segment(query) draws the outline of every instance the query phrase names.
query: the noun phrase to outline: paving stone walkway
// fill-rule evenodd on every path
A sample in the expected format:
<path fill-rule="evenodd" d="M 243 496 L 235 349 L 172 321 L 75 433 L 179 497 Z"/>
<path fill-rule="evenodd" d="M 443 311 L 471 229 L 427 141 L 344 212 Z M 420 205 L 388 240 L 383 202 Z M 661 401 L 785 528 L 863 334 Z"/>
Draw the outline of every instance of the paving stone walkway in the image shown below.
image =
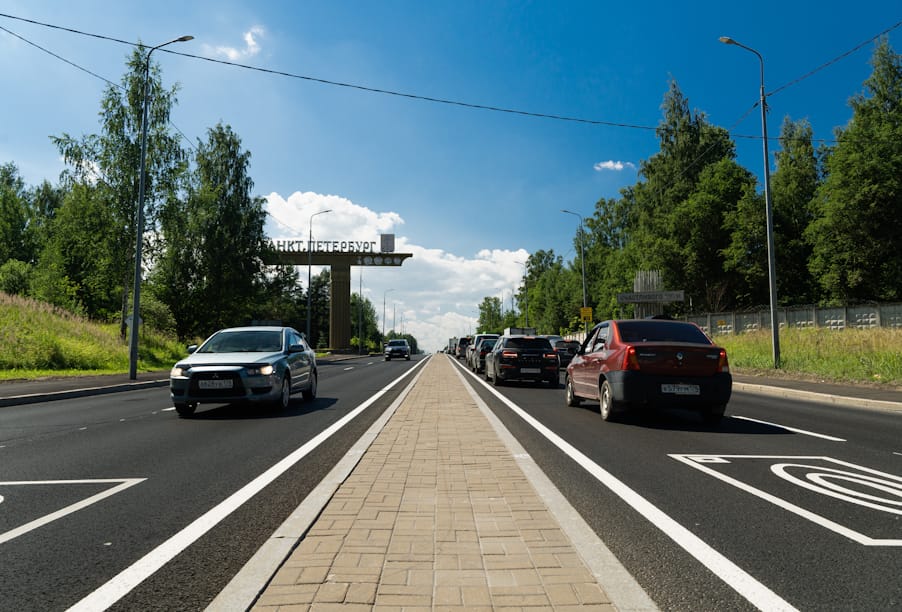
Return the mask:
<path fill-rule="evenodd" d="M 616 610 L 473 399 L 466 392 L 449 358 L 431 358 L 417 383 L 253 606 L 256 611 L 349 610 Z"/>

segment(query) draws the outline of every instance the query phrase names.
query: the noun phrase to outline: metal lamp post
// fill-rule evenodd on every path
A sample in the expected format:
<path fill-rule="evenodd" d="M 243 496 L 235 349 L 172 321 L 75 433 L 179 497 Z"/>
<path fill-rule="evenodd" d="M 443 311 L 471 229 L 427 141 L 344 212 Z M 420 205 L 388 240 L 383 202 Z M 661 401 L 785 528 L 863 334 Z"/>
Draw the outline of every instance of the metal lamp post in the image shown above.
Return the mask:
<path fill-rule="evenodd" d="M 308 242 L 307 246 L 308 258 L 308 273 L 307 296 L 306 331 L 306 340 L 309 345 L 311 342 L 311 323 L 312 293 L 311 289 L 312 277 L 312 228 L 313 218 L 318 215 L 331 212 L 330 208 L 310 215 L 308 233 Z"/>
<path fill-rule="evenodd" d="M 779 322 L 777 312 L 777 296 L 773 210 L 770 186 L 768 143 L 766 112 L 766 96 L 764 80 L 764 60 L 759 52 L 726 36 L 718 38 L 723 43 L 740 47 L 754 54 L 758 58 L 760 66 L 760 100 L 763 143 L 764 171 L 764 185 L 766 216 L 767 249 L 768 261 L 770 312 L 772 339 L 772 347 L 773 365 L 775 369 L 780 367 L 779 328 Z"/>
<path fill-rule="evenodd" d="M 583 308 L 587 308 L 587 291 L 585 267 L 585 260 L 583 238 L 583 217 L 579 214 L 565 209 L 561 209 L 561 212 L 573 215 L 579 218 L 580 223 L 578 229 L 582 269 L 582 280 L 583 302 Z M 588 333 L 588 322 L 586 322 L 585 327 Z"/>
<path fill-rule="evenodd" d="M 382 337 L 383 343 L 385 340 L 385 329 L 386 307 L 386 297 L 387 293 L 395 290 L 393 287 L 392 289 L 388 289 L 384 291 L 383 296 L 383 306 L 382 329 Z"/>
<path fill-rule="evenodd" d="M 144 215 L 146 153 L 147 149 L 148 97 L 150 60 L 152 52 L 173 43 L 189 41 L 195 37 L 189 35 L 185 35 L 154 47 L 149 50 L 145 59 L 142 107 L 142 130 L 139 175 L 139 189 L 138 204 L 136 214 L 136 235 L 135 264 L 133 288 L 133 308 L 130 335 L 129 368 L 129 380 L 135 380 L 137 376 L 138 354 L 138 324 L 140 317 L 140 294 Z"/>

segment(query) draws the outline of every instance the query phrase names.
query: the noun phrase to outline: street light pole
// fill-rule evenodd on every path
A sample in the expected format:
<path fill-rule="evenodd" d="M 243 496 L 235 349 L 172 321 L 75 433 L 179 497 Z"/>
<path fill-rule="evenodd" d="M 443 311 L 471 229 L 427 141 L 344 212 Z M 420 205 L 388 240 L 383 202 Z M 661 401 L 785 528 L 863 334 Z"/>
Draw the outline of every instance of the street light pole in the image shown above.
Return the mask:
<path fill-rule="evenodd" d="M 138 324 L 140 317 L 140 294 L 144 215 L 146 154 L 147 148 L 148 97 L 150 60 L 152 52 L 173 43 L 193 40 L 193 36 L 185 35 L 154 47 L 149 50 L 145 58 L 142 109 L 142 130 L 139 175 L 139 187 L 138 204 L 136 214 L 136 234 L 135 265 L 133 287 L 133 306 L 130 333 L 129 368 L 129 379 L 134 381 L 137 377 L 138 353 Z"/>
<path fill-rule="evenodd" d="M 779 325 L 777 310 L 777 298 L 775 252 L 773 209 L 770 187 L 769 157 L 766 113 L 767 109 L 764 75 L 764 60 L 759 52 L 726 36 L 719 37 L 721 43 L 737 46 L 746 50 L 757 56 L 760 66 L 760 100 L 763 143 L 764 171 L 764 184 L 766 219 L 767 248 L 769 283 L 770 316 L 772 339 L 772 347 L 773 367 L 777 370 L 780 366 Z"/>
<path fill-rule="evenodd" d="M 579 224 L 578 231 L 580 246 L 580 252 L 582 268 L 582 280 L 583 302 L 583 308 L 587 308 L 587 291 L 585 267 L 585 259 L 583 237 L 583 217 L 579 214 L 562 208 L 561 212 L 573 215 L 579 218 L 580 223 Z M 585 325 L 586 332 L 588 332 L 588 321 Z"/>
<path fill-rule="evenodd" d="M 306 340 L 309 345 L 312 342 L 311 337 L 311 323 L 312 293 L 311 289 L 312 277 L 312 228 L 313 218 L 318 215 L 331 212 L 330 208 L 310 215 L 307 250 L 308 254 L 308 272 L 306 326 Z"/>
<path fill-rule="evenodd" d="M 396 290 L 392 288 L 393 289 L 388 289 L 384 291 L 383 296 L 383 306 L 382 329 L 382 340 L 384 344 L 385 338 L 385 329 L 386 307 L 386 297 L 387 293 Z"/>

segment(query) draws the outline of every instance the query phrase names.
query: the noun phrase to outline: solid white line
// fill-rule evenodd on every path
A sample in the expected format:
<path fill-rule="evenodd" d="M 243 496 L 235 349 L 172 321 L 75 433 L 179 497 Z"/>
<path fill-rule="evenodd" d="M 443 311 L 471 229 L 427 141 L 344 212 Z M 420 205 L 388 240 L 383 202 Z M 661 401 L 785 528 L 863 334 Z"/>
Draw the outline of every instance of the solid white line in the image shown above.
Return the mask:
<path fill-rule="evenodd" d="M 791 427 L 775 423 L 742 416 L 730 415 L 731 418 L 734 418 L 749 421 L 767 425 L 801 434 L 820 438 L 832 441 L 842 442 L 846 442 L 847 440 L 840 438 Z"/>
<path fill-rule="evenodd" d="M 93 592 L 72 606 L 69 610 L 94 612 L 107 609 L 227 517 L 234 511 L 324 442 L 390 390 L 418 369 L 427 360 L 422 360 L 338 421 L 264 472 L 259 476 L 177 533 Z"/>
<path fill-rule="evenodd" d="M 643 516 L 743 597 L 760 609 L 769 611 L 796 610 L 790 603 L 783 599 L 727 558 L 611 474 L 599 466 L 574 447 L 486 383 L 473 375 L 480 383 L 526 422 L 571 458 L 605 486 Z"/>

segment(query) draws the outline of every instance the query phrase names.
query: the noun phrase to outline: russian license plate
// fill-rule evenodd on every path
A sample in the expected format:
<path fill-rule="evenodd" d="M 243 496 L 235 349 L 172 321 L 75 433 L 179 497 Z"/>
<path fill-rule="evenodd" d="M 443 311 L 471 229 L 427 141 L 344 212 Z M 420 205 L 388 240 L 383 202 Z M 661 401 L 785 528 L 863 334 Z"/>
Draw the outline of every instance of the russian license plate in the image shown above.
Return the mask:
<path fill-rule="evenodd" d="M 661 384 L 661 392 L 665 394 L 686 395 L 700 395 L 700 388 L 698 385 L 684 384 Z"/>
<path fill-rule="evenodd" d="M 198 385 L 200 389 L 231 389 L 233 386 L 233 382 L 231 379 L 221 380 L 214 379 L 212 380 L 199 380 Z"/>
<path fill-rule="evenodd" d="M 541 369 L 539 368 L 521 368 L 520 371 L 523 374 L 537 374 L 541 373 Z"/>

